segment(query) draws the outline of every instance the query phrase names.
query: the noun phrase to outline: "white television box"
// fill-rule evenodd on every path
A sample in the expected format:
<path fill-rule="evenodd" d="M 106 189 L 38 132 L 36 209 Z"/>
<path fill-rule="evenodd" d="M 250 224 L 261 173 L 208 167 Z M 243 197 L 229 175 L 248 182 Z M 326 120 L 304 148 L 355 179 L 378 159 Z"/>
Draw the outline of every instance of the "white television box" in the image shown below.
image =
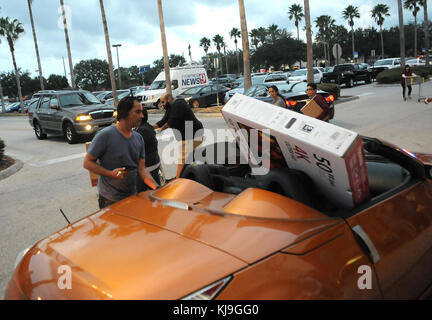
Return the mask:
<path fill-rule="evenodd" d="M 223 116 L 228 126 L 235 131 L 242 129 L 256 129 L 263 134 L 263 129 L 269 129 L 270 137 L 264 134 L 270 141 L 271 157 L 266 163 L 263 159 L 262 165 L 271 168 L 275 166 L 285 166 L 305 172 L 314 182 L 321 192 L 337 205 L 347 208 L 351 208 L 369 198 L 369 189 L 366 165 L 361 137 L 357 133 L 311 117 L 236 93 L 222 109 Z M 250 159 L 249 147 L 249 137 L 242 133 L 240 141 L 244 155 Z M 257 159 L 252 159 L 252 163 L 256 163 Z"/>

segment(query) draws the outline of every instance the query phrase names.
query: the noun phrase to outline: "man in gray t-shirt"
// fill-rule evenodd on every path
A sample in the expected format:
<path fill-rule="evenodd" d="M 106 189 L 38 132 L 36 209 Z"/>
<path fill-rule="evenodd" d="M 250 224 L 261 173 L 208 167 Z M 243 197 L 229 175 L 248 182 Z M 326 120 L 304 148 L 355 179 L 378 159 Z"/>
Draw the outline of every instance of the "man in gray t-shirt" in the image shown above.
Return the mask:
<path fill-rule="evenodd" d="M 158 185 L 145 168 L 145 158 L 144 141 L 141 135 L 132 129 L 140 124 L 143 117 L 141 104 L 137 100 L 132 97 L 125 97 L 120 101 L 117 109 L 118 113 L 118 121 L 116 124 L 104 129 L 97 133 L 90 146 L 84 160 L 83 167 L 99 175 L 98 185 L 99 199 L 99 207 L 102 208 L 136 193 L 136 183 L 138 174 L 142 180 L 154 190 Z"/>

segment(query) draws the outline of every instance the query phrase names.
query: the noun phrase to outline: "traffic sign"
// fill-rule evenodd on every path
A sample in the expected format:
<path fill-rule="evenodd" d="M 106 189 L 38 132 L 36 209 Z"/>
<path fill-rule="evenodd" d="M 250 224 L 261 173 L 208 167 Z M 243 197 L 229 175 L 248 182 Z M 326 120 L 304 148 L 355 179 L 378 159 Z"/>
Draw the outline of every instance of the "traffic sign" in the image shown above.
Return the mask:
<path fill-rule="evenodd" d="M 342 53 L 342 49 L 340 45 L 336 43 L 336 44 L 333 45 L 332 50 L 333 55 L 335 59 L 339 59 L 341 57 Z"/>
<path fill-rule="evenodd" d="M 354 51 L 354 58 L 358 58 L 358 52 Z"/>
<path fill-rule="evenodd" d="M 139 73 L 141 74 L 145 72 L 150 70 L 150 65 L 142 65 L 144 66 L 140 66 L 139 69 Z"/>

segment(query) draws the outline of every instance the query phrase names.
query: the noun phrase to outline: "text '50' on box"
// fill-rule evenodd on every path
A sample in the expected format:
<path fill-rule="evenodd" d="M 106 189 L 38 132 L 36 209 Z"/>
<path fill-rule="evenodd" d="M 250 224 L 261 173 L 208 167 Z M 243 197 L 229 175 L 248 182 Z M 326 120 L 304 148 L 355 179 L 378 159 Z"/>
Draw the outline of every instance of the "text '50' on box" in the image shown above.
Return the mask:
<path fill-rule="evenodd" d="M 245 156 L 249 158 L 252 165 L 258 162 L 252 155 L 258 153 L 251 148 L 261 148 L 261 145 L 256 146 L 251 145 L 251 129 L 257 129 L 260 136 L 269 140 L 269 161 L 262 161 L 262 165 L 270 168 L 287 166 L 292 169 L 301 170 L 309 176 L 324 195 L 337 205 L 347 208 L 351 208 L 369 198 L 369 187 L 363 147 L 361 138 L 357 133 L 302 114 L 278 107 L 237 93 L 229 101 L 222 110 L 223 117 L 230 128 L 237 132 L 241 129 L 240 139 L 241 149 Z M 257 150 L 261 152 L 266 150 Z"/>

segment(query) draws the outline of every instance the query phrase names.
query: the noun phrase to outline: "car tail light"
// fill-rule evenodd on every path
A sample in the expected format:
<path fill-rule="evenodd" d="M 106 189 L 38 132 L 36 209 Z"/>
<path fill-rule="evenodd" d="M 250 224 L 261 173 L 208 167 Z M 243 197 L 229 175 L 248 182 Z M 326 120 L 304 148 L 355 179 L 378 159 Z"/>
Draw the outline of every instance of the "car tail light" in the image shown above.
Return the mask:
<path fill-rule="evenodd" d="M 324 99 L 328 102 L 326 103 L 334 102 L 334 100 L 335 100 L 333 95 L 330 95 Z"/>
<path fill-rule="evenodd" d="M 297 105 L 297 101 L 287 100 L 286 103 L 287 106 L 293 106 Z"/>
<path fill-rule="evenodd" d="M 183 298 L 181 299 L 184 300 L 211 300 L 217 296 L 227 284 L 231 281 L 232 277 L 233 276 L 228 276 L 230 277 L 225 278 L 214 283 L 202 289 Z"/>

